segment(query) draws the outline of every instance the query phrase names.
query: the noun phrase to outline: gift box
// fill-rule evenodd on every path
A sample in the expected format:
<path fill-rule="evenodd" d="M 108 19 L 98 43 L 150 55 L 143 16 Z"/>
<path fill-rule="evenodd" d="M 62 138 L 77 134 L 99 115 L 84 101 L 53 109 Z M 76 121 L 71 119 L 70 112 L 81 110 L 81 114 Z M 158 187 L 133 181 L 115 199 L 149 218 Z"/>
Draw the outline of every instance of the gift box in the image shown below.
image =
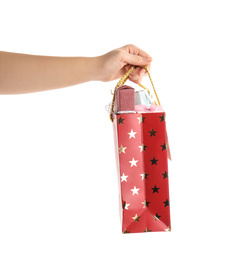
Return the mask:
<path fill-rule="evenodd" d="M 120 215 L 122 226 L 122 233 L 152 232 L 157 231 L 171 231 L 170 214 L 169 180 L 168 173 L 168 158 L 170 158 L 170 153 L 166 128 L 166 113 L 160 107 L 160 103 L 157 95 L 158 103 L 154 110 L 146 109 L 142 111 L 136 111 L 118 114 L 112 111 L 111 116 L 113 124 L 116 152 L 116 157 L 119 185 L 120 211 Z M 123 82 L 127 79 L 130 72 L 127 73 L 119 82 L 114 91 L 116 91 Z M 117 102 L 114 96 L 113 101 Z M 153 83 L 152 84 L 155 91 Z"/>
<path fill-rule="evenodd" d="M 118 113 L 127 112 L 125 111 L 131 112 L 135 111 L 135 89 L 129 86 L 127 86 L 123 85 L 123 86 L 118 87 L 116 91 L 116 95 L 114 105 L 114 112 Z"/>

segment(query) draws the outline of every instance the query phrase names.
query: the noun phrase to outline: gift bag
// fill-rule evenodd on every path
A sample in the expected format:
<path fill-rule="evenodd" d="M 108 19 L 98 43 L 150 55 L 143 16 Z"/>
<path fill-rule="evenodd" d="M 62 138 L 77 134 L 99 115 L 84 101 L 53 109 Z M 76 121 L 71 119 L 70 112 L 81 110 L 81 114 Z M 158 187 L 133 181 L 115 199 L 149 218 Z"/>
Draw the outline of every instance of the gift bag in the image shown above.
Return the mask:
<path fill-rule="evenodd" d="M 165 117 L 166 115 L 161 106 L 148 69 L 149 68 L 145 67 L 148 73 L 157 101 L 154 103 L 149 102 L 150 96 L 150 91 L 140 84 L 138 84 L 146 90 L 149 95 L 142 96 L 134 88 L 123 85 L 131 72 L 135 67 L 133 66 L 120 80 L 115 88 L 111 110 L 110 117 L 113 124 L 116 152 L 116 158 L 119 184 L 120 214 L 123 233 L 153 232 L 156 231 L 171 231 L 170 216 L 169 182 L 168 173 L 168 158 L 170 158 L 170 154 L 166 129 L 166 122 Z M 145 104 L 141 103 L 141 99 L 144 100 Z M 146 105 L 146 96 L 148 100 Z"/>

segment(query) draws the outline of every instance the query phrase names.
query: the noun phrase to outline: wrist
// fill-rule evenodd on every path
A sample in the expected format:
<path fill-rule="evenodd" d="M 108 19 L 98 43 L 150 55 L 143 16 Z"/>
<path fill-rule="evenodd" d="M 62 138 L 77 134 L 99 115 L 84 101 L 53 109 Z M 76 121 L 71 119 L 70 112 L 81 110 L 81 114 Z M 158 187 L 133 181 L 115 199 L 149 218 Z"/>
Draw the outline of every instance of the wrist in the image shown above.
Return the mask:
<path fill-rule="evenodd" d="M 102 61 L 101 60 L 101 56 L 98 56 L 94 57 L 89 57 L 88 59 L 88 63 L 87 67 L 88 66 L 87 70 L 89 73 L 89 81 L 99 81 L 103 80 L 101 78 L 101 65 Z"/>

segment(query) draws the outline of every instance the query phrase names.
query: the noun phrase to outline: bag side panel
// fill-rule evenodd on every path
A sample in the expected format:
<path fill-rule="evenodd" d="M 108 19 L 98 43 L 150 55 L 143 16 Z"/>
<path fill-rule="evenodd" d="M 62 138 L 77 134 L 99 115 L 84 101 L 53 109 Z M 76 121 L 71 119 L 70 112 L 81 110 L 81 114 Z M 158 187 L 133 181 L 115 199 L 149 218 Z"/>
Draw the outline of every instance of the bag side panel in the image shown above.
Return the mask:
<path fill-rule="evenodd" d="M 118 136 L 119 162 L 120 177 L 121 189 L 121 196 L 123 208 L 122 232 L 139 232 L 139 227 L 142 233 L 143 230 L 142 225 L 144 226 L 144 219 L 140 222 L 141 215 L 144 210 L 145 192 L 145 185 L 142 177 L 144 164 L 143 161 L 143 156 L 141 152 L 142 138 L 142 128 L 139 122 L 139 114 L 122 114 L 117 116 L 117 120 L 116 120 Z"/>
<path fill-rule="evenodd" d="M 171 229 L 170 217 L 169 194 L 168 169 L 168 144 L 166 128 L 165 113 L 142 113 L 143 121 L 142 125 L 143 131 L 143 142 L 145 147 L 144 156 L 144 167 L 146 176 L 145 180 L 146 198 L 148 205 L 148 209 L 152 217 L 148 219 L 148 229 L 154 231 L 163 231 Z"/>

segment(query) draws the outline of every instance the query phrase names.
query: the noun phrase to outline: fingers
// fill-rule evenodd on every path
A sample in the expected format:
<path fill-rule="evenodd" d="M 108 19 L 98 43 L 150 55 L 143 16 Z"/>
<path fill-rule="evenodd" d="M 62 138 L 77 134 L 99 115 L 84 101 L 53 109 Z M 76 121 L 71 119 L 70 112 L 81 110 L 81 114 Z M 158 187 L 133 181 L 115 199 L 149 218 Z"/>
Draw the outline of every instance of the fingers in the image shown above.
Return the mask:
<path fill-rule="evenodd" d="M 150 64 L 152 60 L 152 57 L 147 53 L 136 46 L 131 44 L 129 45 L 127 45 L 121 48 L 120 48 L 123 52 L 122 51 L 123 57 L 122 56 L 123 60 L 124 63 L 139 66 L 141 66 Z"/>
<path fill-rule="evenodd" d="M 129 64 L 137 66 L 142 66 L 147 65 L 151 63 L 152 59 L 151 57 L 147 57 L 138 55 L 130 54 L 126 52 L 124 52 L 123 55 L 123 59 L 125 64 Z"/>
<path fill-rule="evenodd" d="M 136 55 L 147 58 L 151 60 L 152 58 L 149 54 L 136 46 L 132 44 L 128 44 L 130 45 L 127 45 L 121 48 L 126 49 L 124 50 L 130 54 Z"/>
<path fill-rule="evenodd" d="M 140 83 L 144 75 L 145 76 L 146 74 L 144 72 L 140 74 L 140 71 L 143 69 L 140 67 L 138 67 L 132 71 L 129 76 L 129 79 L 132 81 L 136 83 Z M 145 69 L 144 70 L 145 72 Z"/>
<path fill-rule="evenodd" d="M 143 76 L 144 78 L 147 74 L 146 70 L 144 68 L 140 67 L 136 67 L 130 74 L 129 76 L 129 80 L 138 84 L 139 83 L 141 83 Z M 127 71 L 131 68 L 131 65 L 126 65 L 125 68 L 126 72 Z"/>
<path fill-rule="evenodd" d="M 127 45 L 123 47 L 122 46 L 123 53 L 122 51 L 123 59 L 123 63 L 127 65 L 125 65 L 125 69 L 128 70 L 130 69 L 132 65 L 139 66 L 134 70 L 132 71 L 129 77 L 131 80 L 137 83 L 140 83 L 143 77 L 147 75 L 147 73 L 143 66 L 147 66 L 149 70 L 150 69 L 152 60 L 152 57 L 147 53 L 134 45 Z"/>

